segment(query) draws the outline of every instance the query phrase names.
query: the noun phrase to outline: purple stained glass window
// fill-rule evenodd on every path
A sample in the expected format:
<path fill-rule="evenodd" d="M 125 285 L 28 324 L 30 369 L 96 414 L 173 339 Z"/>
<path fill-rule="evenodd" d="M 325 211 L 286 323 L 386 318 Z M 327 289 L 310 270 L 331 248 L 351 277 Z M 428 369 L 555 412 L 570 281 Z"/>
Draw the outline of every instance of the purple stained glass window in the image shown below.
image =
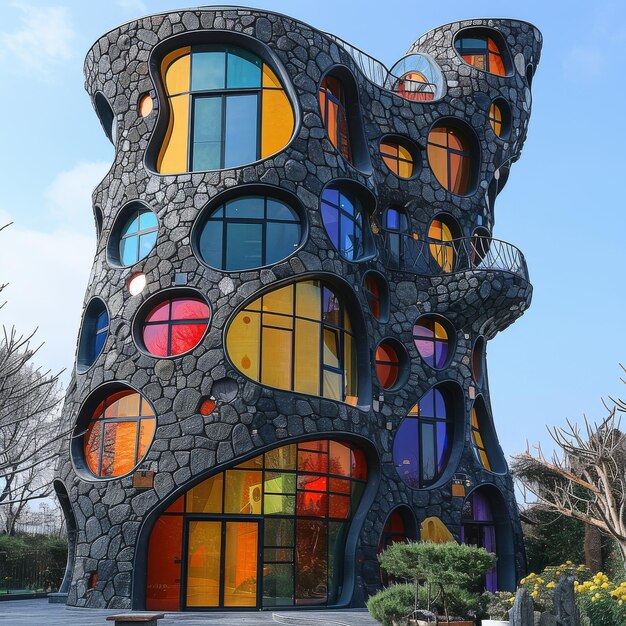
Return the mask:
<path fill-rule="evenodd" d="M 446 469 L 450 454 L 453 423 L 447 402 L 441 389 L 435 387 L 427 392 L 411 410 L 398 429 L 394 441 L 393 452 L 394 464 L 401 478 L 410 488 L 424 488 L 436 482 Z"/>
<path fill-rule="evenodd" d="M 413 328 L 413 339 L 418 352 L 424 361 L 430 366 L 437 369 L 441 369 L 445 368 L 448 362 L 451 351 L 451 333 L 448 328 L 449 324 L 438 318 L 430 316 L 423 316 L 418 319 Z"/>

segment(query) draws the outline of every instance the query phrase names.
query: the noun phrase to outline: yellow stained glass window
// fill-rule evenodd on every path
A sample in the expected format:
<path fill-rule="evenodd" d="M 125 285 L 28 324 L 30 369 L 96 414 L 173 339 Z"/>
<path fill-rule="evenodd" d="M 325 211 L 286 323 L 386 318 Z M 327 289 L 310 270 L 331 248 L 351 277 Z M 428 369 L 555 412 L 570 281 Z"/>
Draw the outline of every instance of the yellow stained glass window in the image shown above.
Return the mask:
<path fill-rule="evenodd" d="M 393 174 L 401 178 L 410 178 L 413 174 L 414 168 L 413 157 L 410 151 L 404 146 L 396 142 L 387 140 L 380 143 L 380 150 L 383 161 Z"/>
<path fill-rule="evenodd" d="M 448 224 L 443 220 L 439 218 L 434 218 L 430 224 L 428 232 L 428 237 L 433 243 L 429 243 L 429 248 L 432 255 L 441 269 L 445 272 L 451 272 L 454 266 L 455 257 L 454 244 L 452 243 L 454 239 L 452 232 Z M 441 329 L 444 333 L 446 331 Z"/>
<path fill-rule="evenodd" d="M 347 311 L 333 290 L 318 280 L 300 281 L 300 282 L 271 291 L 249 304 L 235 316 L 227 332 L 226 346 L 229 357 L 237 369 L 252 379 L 272 387 L 331 398 L 356 405 L 358 384 L 357 375 L 357 352 Z"/>
<path fill-rule="evenodd" d="M 458 129 L 445 126 L 437 126 L 429 132 L 427 146 L 427 156 L 430 167 L 438 182 L 446 189 L 455 195 L 466 195 L 470 190 L 473 155 L 470 149 L 470 143 L 466 133 Z"/>
<path fill-rule="evenodd" d="M 493 102 L 490 107 L 489 116 L 489 120 L 492 128 L 497 137 L 501 137 L 503 132 L 502 111 L 500 107 L 497 103 Z"/>
<path fill-rule="evenodd" d="M 484 468 L 489 471 L 491 471 L 491 466 L 483 439 L 480 431 L 477 411 L 475 405 L 471 412 L 471 433 L 470 431 L 471 442 L 473 446 L 476 457 Z"/>

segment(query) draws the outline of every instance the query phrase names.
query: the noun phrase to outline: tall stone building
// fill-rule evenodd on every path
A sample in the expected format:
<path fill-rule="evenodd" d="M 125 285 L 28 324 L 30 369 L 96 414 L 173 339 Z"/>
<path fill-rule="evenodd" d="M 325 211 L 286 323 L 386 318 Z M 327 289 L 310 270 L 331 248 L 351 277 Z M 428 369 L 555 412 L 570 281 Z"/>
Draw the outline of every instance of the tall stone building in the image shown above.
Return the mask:
<path fill-rule="evenodd" d="M 359 605 L 382 584 L 376 556 L 388 543 L 409 538 L 470 541 L 496 553 L 499 561 L 484 583 L 490 589 L 512 589 L 526 564 L 511 478 L 493 426 L 485 361 L 486 343 L 518 318 L 529 305 L 532 291 L 524 258 L 516 247 L 492 238 L 495 202 L 525 141 L 531 108 L 531 81 L 540 57 L 541 33 L 527 22 L 493 19 L 454 22 L 423 34 L 391 69 L 350 44 L 284 15 L 242 8 L 204 8 L 156 15 L 129 22 L 104 35 L 91 48 L 85 62 L 86 89 L 116 154 L 111 169 L 92 195 L 98 243 L 84 308 L 74 374 L 63 411 L 70 431 L 54 482 L 67 519 L 71 553 L 62 589 L 72 606 L 171 609 Z"/>

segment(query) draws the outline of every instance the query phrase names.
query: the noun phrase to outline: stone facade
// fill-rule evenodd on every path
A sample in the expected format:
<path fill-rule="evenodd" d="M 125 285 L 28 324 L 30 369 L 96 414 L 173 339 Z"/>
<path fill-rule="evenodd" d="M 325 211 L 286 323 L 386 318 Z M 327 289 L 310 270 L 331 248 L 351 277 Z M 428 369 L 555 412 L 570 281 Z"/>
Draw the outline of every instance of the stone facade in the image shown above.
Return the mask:
<path fill-rule="evenodd" d="M 490 413 L 487 381 L 478 389 L 471 372 L 472 345 L 479 335 L 488 340 L 515 321 L 530 304 L 532 291 L 522 258 L 517 271 L 497 266 L 428 274 L 388 269 L 382 253 L 358 264 L 346 261 L 333 249 L 319 214 L 321 190 L 332 180 L 354 180 L 375 198 L 378 212 L 391 204 L 406 207 L 413 230 L 424 236 L 432 218 L 442 211 L 454 217 L 466 238 L 478 227 L 493 230 L 495 199 L 525 141 L 531 106 L 528 67 L 538 65 L 542 36 L 532 25 L 519 21 L 490 19 L 455 22 L 430 31 L 415 42 L 408 51 L 428 54 L 442 71 L 445 95 L 429 103 L 405 99 L 367 78 L 354 51 L 336 39 L 290 17 L 248 9 L 209 8 L 160 14 L 127 23 L 102 36 L 89 51 L 85 64 L 86 90 L 93 99 L 104 96 L 112 111 L 115 157 L 111 169 L 93 193 L 99 240 L 84 304 L 97 296 L 105 302 L 111 322 L 103 354 L 83 373 L 74 373 L 63 409 L 67 427 L 72 429 L 87 399 L 108 383 L 120 381 L 141 392 L 153 406 L 158 424 L 154 440 L 140 467 L 155 472 L 153 488 L 134 488 L 132 474 L 101 481 L 80 471 L 69 441 L 63 448 L 55 483 L 70 529 L 70 559 L 63 587 L 70 605 L 87 607 L 144 608 L 147 541 L 156 516 L 191 485 L 268 448 L 312 435 L 347 437 L 365 450 L 371 462 L 369 484 L 351 525 L 342 603 L 358 606 L 381 585 L 376 558 L 381 531 L 392 509 L 404 504 L 414 512 L 418 526 L 427 517 L 438 516 L 458 539 L 464 498 L 450 494 L 454 475 L 464 475 L 466 493 L 481 485 L 491 485 L 500 495 L 500 512 L 510 520 L 513 578 L 524 575 L 525 557 L 512 482 L 508 472 L 494 473 L 480 467 L 470 445 L 470 411 L 474 395 L 481 394 Z M 160 44 L 200 33 L 215 37 L 226 31 L 257 40 L 280 63 L 296 115 L 296 131 L 287 146 L 274 156 L 239 168 L 161 176 L 145 165 L 158 146 L 157 122 L 166 109 L 152 53 Z M 368 365 L 369 408 L 266 387 L 243 376 L 225 356 L 224 337 L 229 320 L 242 305 L 269 286 L 303 276 L 338 276 L 360 308 L 359 337 L 371 355 L 382 338 L 396 338 L 410 355 L 406 384 L 392 393 L 379 389 L 373 361 Z M 200 262 L 191 245 L 191 229 L 203 209 L 224 190 L 246 185 L 276 187 L 294 194 L 306 211 L 308 238 L 289 259 L 259 270 L 220 272 Z M 451 454 L 450 468 L 433 488 L 412 490 L 398 476 L 392 458 L 393 436 L 410 409 L 432 385 L 448 381 L 458 382 L 465 395 L 464 414 L 459 418 L 463 436 Z M 133 325 L 136 314 L 150 297 L 181 282 L 201 293 L 211 307 L 211 326 L 201 343 L 189 353 L 175 358 L 154 358 L 137 347 Z M 328 69 L 343 66 L 353 75 L 358 91 L 358 108 L 372 171 L 360 171 L 342 158 L 327 137 L 317 100 L 320 81 Z M 445 191 L 433 176 L 426 157 L 427 135 L 434 121 L 449 117 L 465 121 L 474 129 L 481 156 L 475 192 L 461 197 Z M 158 240 L 150 254 L 132 267 L 115 267 L 107 261 L 110 238 L 123 207 L 135 199 L 146 203 L 159 216 Z M 471 27 L 499 31 L 510 55 L 512 74 L 501 78 L 464 63 L 452 44 L 457 31 Z M 437 370 L 424 365 L 413 343 L 412 331 L 415 320 L 423 313 L 443 314 L 457 331 L 453 359 L 445 369 Z M 377 145 L 384 134 L 406 137 L 420 149 L 418 175 L 408 180 L 399 179 L 383 165 Z M 362 287 L 364 274 L 374 269 L 388 279 L 390 319 L 384 324 L 373 319 Z M 510 105 L 510 139 L 496 141 L 488 123 L 489 105 L 498 96 Z M 126 282 L 137 271 L 147 275 L 146 289 L 131 297 Z M 155 108 L 144 118 L 138 111 L 140 97 L 149 93 Z M 208 417 L 199 413 L 201 399 L 214 397 L 217 407 Z M 88 590 L 91 572 L 97 572 L 97 584 Z M 383 240 L 374 233 L 378 248 Z"/>

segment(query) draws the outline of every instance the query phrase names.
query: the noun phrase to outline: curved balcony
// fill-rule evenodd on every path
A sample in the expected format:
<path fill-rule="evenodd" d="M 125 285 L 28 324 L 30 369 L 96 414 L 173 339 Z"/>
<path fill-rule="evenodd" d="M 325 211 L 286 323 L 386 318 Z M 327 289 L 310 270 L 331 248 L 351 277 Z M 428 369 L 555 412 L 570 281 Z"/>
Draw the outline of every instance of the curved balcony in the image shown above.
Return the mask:
<path fill-rule="evenodd" d="M 345 50 L 353 59 L 365 77 L 374 84 L 408 100 L 419 101 L 433 101 L 442 97 L 445 83 L 441 71 L 431 59 L 426 55 L 415 53 L 405 56 L 390 70 L 380 61 L 353 45 L 331 33 L 323 33 Z"/>
<path fill-rule="evenodd" d="M 396 231 L 382 230 L 384 244 L 381 257 L 384 264 L 390 269 L 432 276 L 471 271 L 502 272 L 513 274 L 529 282 L 528 270 L 524 256 L 518 248 L 506 242 L 483 236 L 474 236 L 447 241 L 424 239 L 416 239 L 410 235 Z"/>

